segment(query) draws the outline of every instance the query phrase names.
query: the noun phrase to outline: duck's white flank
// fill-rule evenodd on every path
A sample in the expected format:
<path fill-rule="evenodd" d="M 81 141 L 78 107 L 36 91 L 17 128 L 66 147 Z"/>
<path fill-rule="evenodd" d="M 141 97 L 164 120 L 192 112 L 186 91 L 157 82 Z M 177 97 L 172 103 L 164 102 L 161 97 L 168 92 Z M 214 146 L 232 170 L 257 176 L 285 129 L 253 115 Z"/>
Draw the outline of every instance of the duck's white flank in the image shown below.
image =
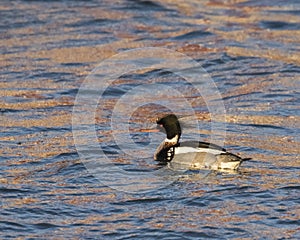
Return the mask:
<path fill-rule="evenodd" d="M 204 152 L 211 153 L 215 155 L 218 154 L 225 153 L 224 151 L 216 150 L 218 149 L 202 148 L 197 148 L 191 147 L 184 146 L 177 148 L 176 146 L 175 149 L 175 155 L 178 154 L 188 153 L 197 152 Z"/>

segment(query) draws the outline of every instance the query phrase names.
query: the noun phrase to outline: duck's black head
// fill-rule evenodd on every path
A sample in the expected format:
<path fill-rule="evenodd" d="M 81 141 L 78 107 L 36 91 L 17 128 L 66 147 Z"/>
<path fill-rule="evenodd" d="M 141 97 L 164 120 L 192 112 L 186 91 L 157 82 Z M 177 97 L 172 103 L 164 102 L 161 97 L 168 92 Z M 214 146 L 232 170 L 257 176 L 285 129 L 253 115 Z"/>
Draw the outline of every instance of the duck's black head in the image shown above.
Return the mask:
<path fill-rule="evenodd" d="M 161 125 L 165 130 L 167 135 L 167 139 L 172 140 L 170 139 L 174 139 L 177 135 L 179 142 L 179 139 L 181 135 L 181 129 L 180 124 L 176 115 L 172 114 L 165 116 L 160 119 L 157 120 L 157 124 Z"/>
<path fill-rule="evenodd" d="M 157 124 L 161 125 L 165 130 L 167 134 L 167 138 L 160 144 L 156 151 L 154 155 L 154 159 L 161 162 L 162 163 L 166 163 L 172 160 L 174 156 L 174 147 L 178 146 L 179 139 L 181 135 L 181 128 L 178 119 L 173 113 L 162 118 L 157 120 Z"/>

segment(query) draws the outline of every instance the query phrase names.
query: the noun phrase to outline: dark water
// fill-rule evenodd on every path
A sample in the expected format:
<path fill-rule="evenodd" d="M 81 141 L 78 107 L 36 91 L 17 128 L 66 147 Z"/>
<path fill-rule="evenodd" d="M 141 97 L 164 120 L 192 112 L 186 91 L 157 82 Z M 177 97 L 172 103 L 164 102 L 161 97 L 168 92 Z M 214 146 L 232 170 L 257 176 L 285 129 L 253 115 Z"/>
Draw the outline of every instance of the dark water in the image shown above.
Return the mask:
<path fill-rule="evenodd" d="M 298 0 L 280 1 L 116 1 L 4 1 L 0 3 L 1 70 L 0 129 L 0 171 L 0 190 L 1 196 L 0 239 L 264 239 L 300 239 L 300 157 L 300 94 L 300 4 Z M 174 177 L 170 171 L 162 170 L 161 174 L 168 184 L 160 189 L 155 187 L 160 176 L 141 179 L 143 186 L 153 187 L 152 191 L 139 192 L 139 184 L 117 174 L 108 179 L 113 184 L 121 184 L 117 190 L 98 180 L 92 170 L 87 170 L 78 152 L 78 146 L 85 146 L 89 152 L 89 137 L 82 132 L 82 142 L 75 143 L 72 128 L 75 100 L 81 85 L 92 71 L 100 62 L 126 50 L 148 47 L 158 47 L 181 53 L 192 58 L 204 67 L 216 85 L 223 101 L 210 92 L 204 97 L 193 91 L 185 98 L 190 103 L 201 126 L 198 132 L 203 140 L 209 140 L 212 133 L 219 139 L 223 138 L 225 147 L 236 154 L 254 159 L 244 163 L 238 173 L 189 171 Z M 122 76 L 107 89 L 96 109 L 86 109 L 79 113 L 83 129 L 91 123 L 84 121 L 89 111 L 95 111 L 96 136 L 101 147 L 114 166 L 127 171 L 129 177 L 132 172 L 143 174 L 155 172 L 159 167 L 145 152 L 137 150 L 135 158 L 119 152 L 122 148 L 112 136 L 113 130 L 117 136 L 127 136 L 121 131 L 110 126 L 116 103 L 127 93 L 146 82 L 161 82 L 166 95 L 153 91 L 153 98 L 164 105 L 173 102 L 178 108 L 170 110 L 188 120 L 190 113 L 171 95 L 169 85 L 174 91 L 186 89 L 181 78 L 159 69 L 130 72 Z M 148 133 L 141 130 L 155 122 L 156 117 L 163 114 L 167 109 L 150 101 L 148 105 L 132 110 L 130 121 L 130 135 L 136 145 L 153 151 L 151 138 L 157 146 L 164 136 L 160 134 Z M 206 101 L 213 107 L 223 104 L 227 114 L 212 116 Z M 224 127 L 212 132 L 211 122 L 217 122 Z M 140 59 L 138 55 L 128 54 L 128 62 Z M 115 65 L 107 71 L 116 73 L 119 66 Z M 128 148 L 132 150 L 135 146 L 129 144 Z M 119 118 L 120 124 L 127 120 Z M 134 103 L 128 102 L 129 108 Z"/>

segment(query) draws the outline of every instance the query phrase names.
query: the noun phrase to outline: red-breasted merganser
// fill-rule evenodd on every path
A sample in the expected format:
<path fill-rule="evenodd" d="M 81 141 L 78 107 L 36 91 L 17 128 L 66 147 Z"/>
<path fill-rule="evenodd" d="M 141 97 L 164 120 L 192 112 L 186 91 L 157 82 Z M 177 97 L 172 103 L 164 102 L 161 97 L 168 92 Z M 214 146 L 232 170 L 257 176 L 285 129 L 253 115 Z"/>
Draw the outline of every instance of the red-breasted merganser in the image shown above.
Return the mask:
<path fill-rule="evenodd" d="M 157 124 L 163 127 L 166 131 L 167 137 L 159 146 L 156 151 L 153 158 L 163 164 L 167 164 L 169 162 L 173 162 L 186 164 L 188 163 L 190 169 L 204 169 L 219 170 L 217 169 L 237 170 L 242 162 L 251 159 L 249 158 L 242 158 L 232 153 L 227 152 L 226 150 L 220 146 L 213 144 L 205 142 L 190 141 L 181 143 L 179 141 L 181 134 L 181 128 L 178 119 L 173 113 L 162 118 L 157 120 Z"/>

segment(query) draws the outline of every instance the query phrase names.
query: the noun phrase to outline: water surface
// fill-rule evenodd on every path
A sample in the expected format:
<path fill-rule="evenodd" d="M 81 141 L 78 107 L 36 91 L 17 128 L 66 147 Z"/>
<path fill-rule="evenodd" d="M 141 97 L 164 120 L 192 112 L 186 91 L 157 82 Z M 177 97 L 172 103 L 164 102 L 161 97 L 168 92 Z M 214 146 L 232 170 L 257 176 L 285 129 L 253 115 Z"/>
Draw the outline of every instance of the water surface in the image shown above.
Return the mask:
<path fill-rule="evenodd" d="M 205 238 L 228 239 L 300 239 L 299 179 L 300 159 L 300 109 L 299 89 L 300 71 L 300 6 L 298 0 L 282 1 L 136 1 L 3 1 L 0 6 L 1 67 L 0 98 L 1 117 L 0 144 L 1 239 L 200 239 Z M 75 99 L 82 82 L 101 61 L 123 51 L 142 47 L 161 47 L 187 55 L 202 65 L 214 81 L 222 97 L 226 113 L 222 123 L 227 127 L 214 134 L 221 136 L 226 135 L 224 144 L 231 152 L 254 159 L 244 163 L 237 173 L 211 172 L 203 176 L 202 172 L 187 172 L 165 187 L 150 192 L 135 194 L 115 190 L 103 184 L 85 168 L 75 147 L 72 132 L 72 114 Z M 160 167 L 150 158 L 133 159 L 118 153 L 118 148 L 112 138 L 109 125 L 113 107 L 121 96 L 142 82 L 149 81 L 175 83 L 174 88 L 185 88 L 182 82 L 171 74 L 158 70 L 136 72 L 123 76 L 117 80 L 95 116 L 97 136 L 101 144 L 116 165 L 128 171 L 151 172 Z M 160 142 L 164 136 L 142 132 L 141 129 L 154 123 L 157 116 L 163 114 L 166 109 L 150 104 L 132 114 L 131 123 L 132 137 L 139 146 L 148 145 L 151 137 Z M 203 140 L 209 140 L 211 132 L 211 116 L 203 98 L 196 94 L 189 98 L 202 127 L 198 132 Z M 186 111 L 179 106 L 174 112 L 187 118 Z M 150 179 L 147 184 L 155 183 L 155 179 Z M 161 102 L 170 100 L 161 96 Z"/>

